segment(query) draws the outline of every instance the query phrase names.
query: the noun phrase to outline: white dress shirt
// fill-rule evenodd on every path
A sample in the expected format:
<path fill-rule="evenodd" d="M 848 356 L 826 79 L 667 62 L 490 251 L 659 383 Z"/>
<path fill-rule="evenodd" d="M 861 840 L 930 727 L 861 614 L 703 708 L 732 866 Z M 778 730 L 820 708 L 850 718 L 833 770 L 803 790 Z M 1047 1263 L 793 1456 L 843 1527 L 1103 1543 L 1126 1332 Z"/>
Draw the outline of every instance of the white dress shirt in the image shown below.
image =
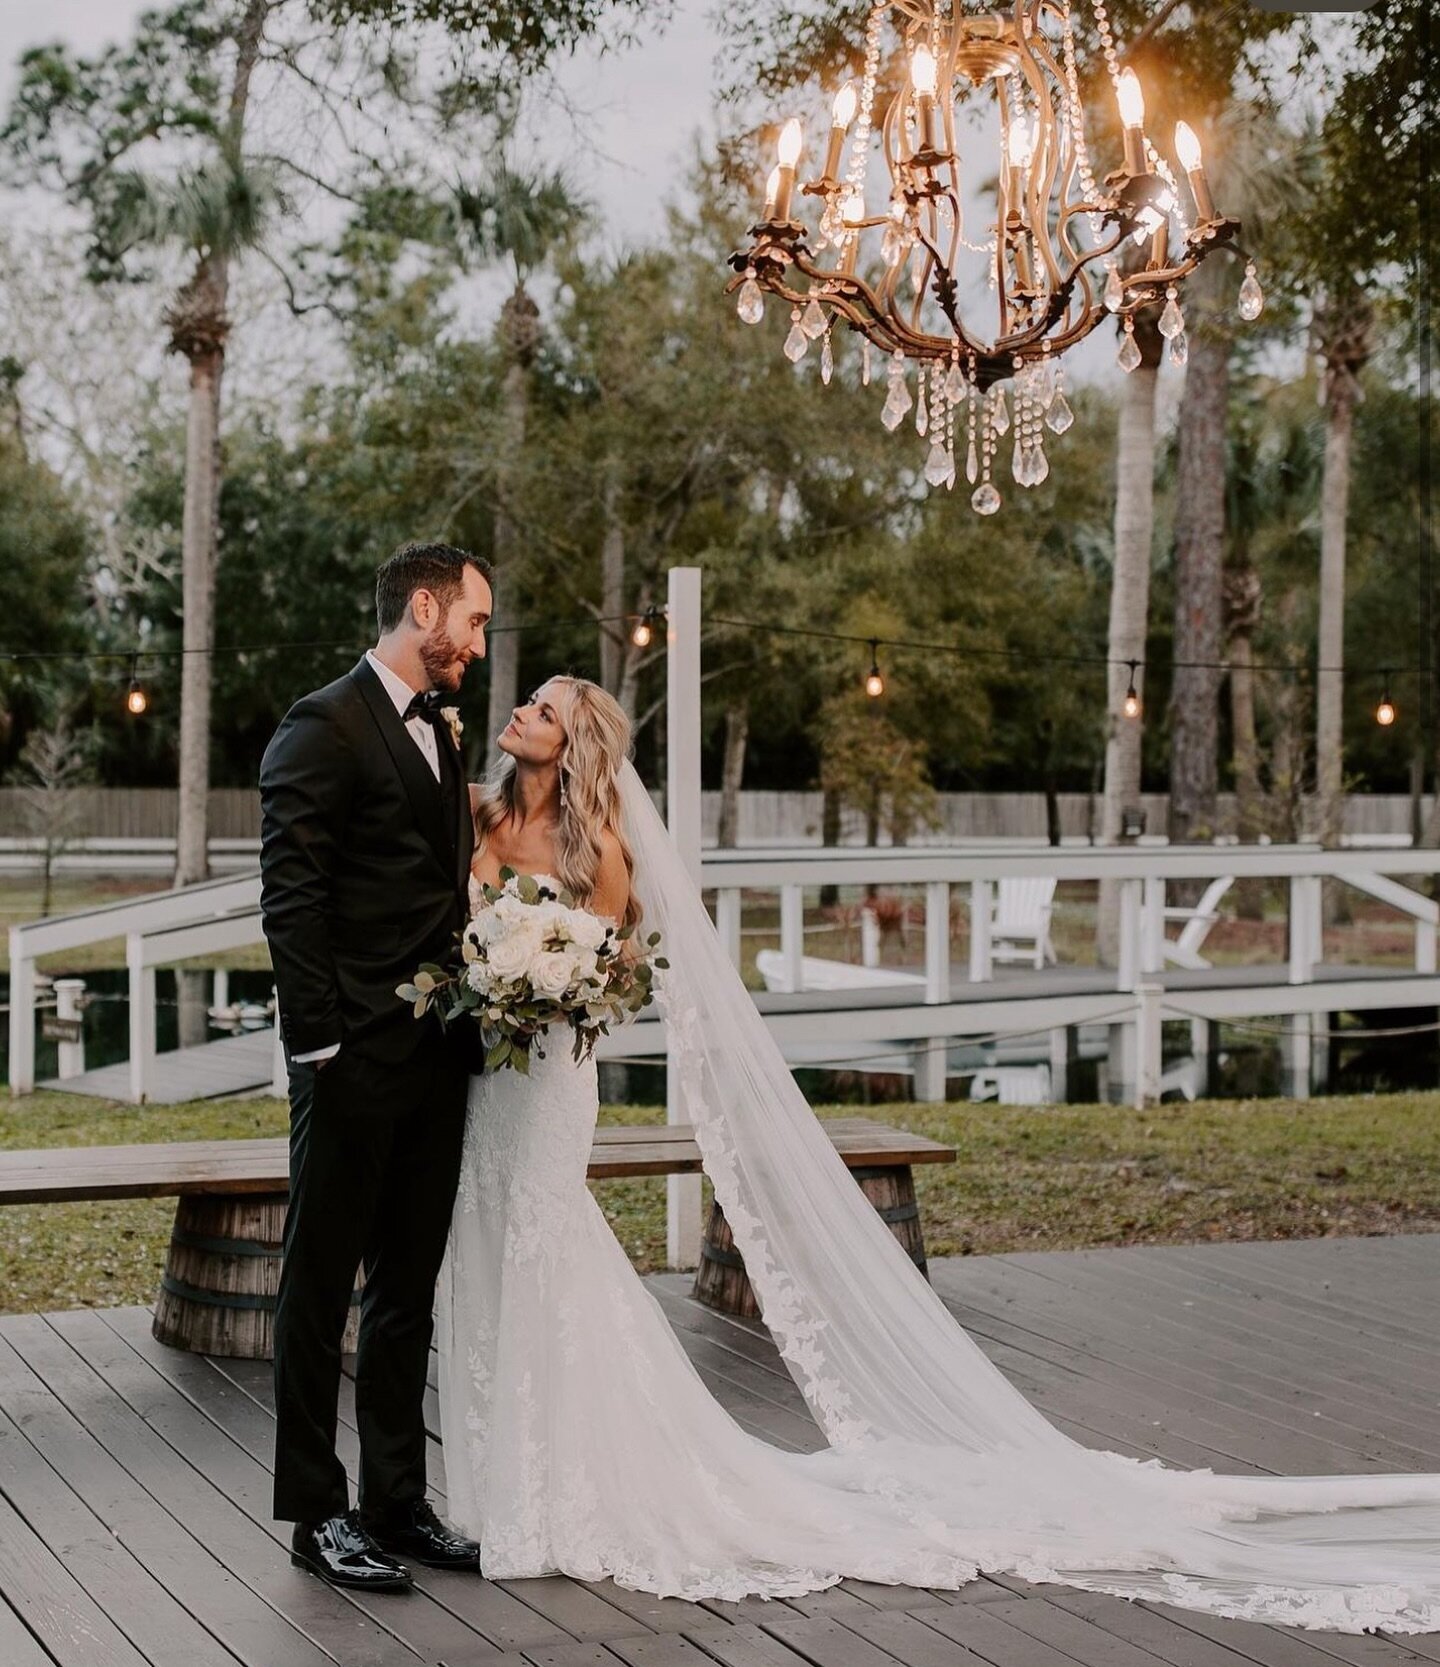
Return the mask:
<path fill-rule="evenodd" d="M 401 677 L 377 658 L 373 651 L 367 651 L 366 657 L 395 706 L 397 714 L 403 715 L 417 691 Z M 421 717 L 411 717 L 405 725 L 438 782 L 441 768 L 435 726 Z M 325 1048 L 292 1057 L 295 1063 L 316 1063 L 334 1057 L 339 1051 L 339 1043 Z"/>

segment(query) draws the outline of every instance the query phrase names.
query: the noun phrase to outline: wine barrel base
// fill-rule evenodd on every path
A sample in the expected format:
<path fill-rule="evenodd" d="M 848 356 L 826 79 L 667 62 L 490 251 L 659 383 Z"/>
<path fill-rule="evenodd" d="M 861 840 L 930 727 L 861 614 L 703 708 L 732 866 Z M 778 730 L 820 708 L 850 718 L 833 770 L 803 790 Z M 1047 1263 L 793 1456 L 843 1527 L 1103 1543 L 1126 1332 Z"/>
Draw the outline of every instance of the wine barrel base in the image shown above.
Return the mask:
<path fill-rule="evenodd" d="M 702 1242 L 699 1265 L 692 1294 L 699 1301 L 717 1311 L 743 1318 L 761 1318 L 761 1311 L 718 1199 L 713 1202 Z M 907 1165 L 854 1166 L 850 1172 L 922 1275 L 929 1277 L 911 1166 Z"/>
<path fill-rule="evenodd" d="M 152 1326 L 153 1336 L 168 1346 L 225 1358 L 272 1359 L 274 1351 L 274 1306 L 278 1288 L 288 1195 L 187 1195 L 178 1200 L 174 1227 Z M 355 1350 L 358 1319 L 357 1289 L 342 1341 L 342 1352 Z"/>

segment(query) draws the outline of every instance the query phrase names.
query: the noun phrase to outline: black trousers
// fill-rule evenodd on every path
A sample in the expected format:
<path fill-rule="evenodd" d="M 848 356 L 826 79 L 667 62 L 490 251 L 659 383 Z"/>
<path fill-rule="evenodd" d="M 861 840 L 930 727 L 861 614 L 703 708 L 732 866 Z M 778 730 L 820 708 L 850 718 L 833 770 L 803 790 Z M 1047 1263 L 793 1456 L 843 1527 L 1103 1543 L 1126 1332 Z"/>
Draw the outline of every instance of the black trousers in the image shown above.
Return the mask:
<path fill-rule="evenodd" d="M 347 1477 L 335 1449 L 342 1338 L 358 1266 L 365 1268 L 356 1369 L 356 1406 L 361 1456 L 358 1506 L 370 1517 L 426 1496 L 423 1409 L 435 1287 L 444 1252 L 459 1173 L 467 1084 L 467 1062 L 454 1037 L 438 1035 L 401 1064 L 377 1061 L 348 1046 L 325 1067 L 290 1063 L 290 1197 L 275 1323 L 276 1435 L 274 1513 L 277 1519 L 313 1523 L 348 1509 Z"/>

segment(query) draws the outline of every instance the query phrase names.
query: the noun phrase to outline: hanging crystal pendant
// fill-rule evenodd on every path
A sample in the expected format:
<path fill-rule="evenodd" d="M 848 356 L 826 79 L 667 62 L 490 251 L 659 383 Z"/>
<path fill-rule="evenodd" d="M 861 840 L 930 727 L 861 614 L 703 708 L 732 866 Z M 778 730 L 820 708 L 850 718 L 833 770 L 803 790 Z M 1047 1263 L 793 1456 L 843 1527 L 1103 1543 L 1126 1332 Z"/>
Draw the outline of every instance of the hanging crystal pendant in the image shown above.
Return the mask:
<path fill-rule="evenodd" d="M 997 436 L 1002 436 L 1007 433 L 1010 427 L 1010 416 L 1003 386 L 996 384 L 991 399 L 991 426 Z"/>
<path fill-rule="evenodd" d="M 892 268 L 899 265 L 905 254 L 906 240 L 903 228 L 900 224 L 892 220 L 887 227 L 882 239 L 881 248 L 882 259 L 887 266 Z"/>
<path fill-rule="evenodd" d="M 882 412 L 882 422 L 891 431 L 895 430 L 913 404 L 905 374 L 903 353 L 896 351 L 889 363 L 887 396 Z"/>
<path fill-rule="evenodd" d="M 917 433 L 923 438 L 927 432 L 929 424 L 929 416 L 923 372 L 922 373 L 917 395 L 915 425 Z"/>
<path fill-rule="evenodd" d="M 1184 367 L 1188 360 L 1188 344 L 1185 332 L 1183 330 L 1171 338 L 1168 344 L 1168 356 L 1171 364 L 1179 368 Z"/>
<path fill-rule="evenodd" d="M 868 338 L 862 341 L 861 364 L 861 380 L 862 386 L 868 386 L 871 380 L 872 368 L 871 345 Z"/>
<path fill-rule="evenodd" d="M 818 300 L 811 298 L 801 318 L 801 326 L 811 340 L 819 339 L 828 330 L 824 311 L 820 306 Z"/>
<path fill-rule="evenodd" d="M 799 308 L 794 308 L 791 315 L 791 327 L 783 345 L 783 353 L 793 363 L 798 363 L 807 353 L 810 338 L 802 326 Z"/>
<path fill-rule="evenodd" d="M 1123 342 L 1117 357 L 1118 365 L 1127 373 L 1133 372 L 1142 362 L 1142 355 L 1135 338 L 1132 325 L 1127 321 Z"/>
<path fill-rule="evenodd" d="M 1158 327 L 1161 335 L 1168 340 L 1175 338 L 1183 332 L 1184 322 L 1174 285 L 1167 290 L 1167 300 L 1160 317 Z"/>
<path fill-rule="evenodd" d="M 1042 445 L 1037 441 L 1032 447 L 1032 454 L 1029 484 L 1033 486 L 1043 483 L 1049 475 L 1049 464 Z"/>
<path fill-rule="evenodd" d="M 832 379 L 834 368 L 833 352 L 830 334 L 827 329 L 822 341 L 820 361 L 820 375 L 823 384 L 828 385 Z"/>
<path fill-rule="evenodd" d="M 1103 292 L 1104 305 L 1113 312 L 1119 310 L 1124 300 L 1124 287 L 1117 267 L 1112 264 L 1109 268 L 1107 280 Z"/>
<path fill-rule="evenodd" d="M 1001 506 L 1001 495 L 991 482 L 987 480 L 977 487 L 971 498 L 971 506 L 977 513 L 988 516 L 996 513 Z"/>
<path fill-rule="evenodd" d="M 924 468 L 924 478 L 929 485 L 938 487 L 944 484 L 952 472 L 952 460 L 941 439 L 937 437 L 931 445 Z"/>
<path fill-rule="evenodd" d="M 1045 424 L 1055 434 L 1064 434 L 1074 423 L 1074 415 L 1063 390 L 1058 391 L 1045 416 Z"/>
<path fill-rule="evenodd" d="M 1050 360 L 1042 359 L 1033 367 L 1029 389 L 1031 398 L 1038 402 L 1042 408 L 1048 408 L 1055 395 L 1056 389 L 1056 368 Z"/>
<path fill-rule="evenodd" d="M 764 309 L 764 299 L 762 290 L 753 276 L 748 276 L 739 288 L 737 303 L 737 312 L 740 319 L 747 324 L 754 325 L 762 321 Z"/>
<path fill-rule="evenodd" d="M 1264 305 L 1264 296 L 1256 275 L 1254 261 L 1247 263 L 1244 279 L 1240 288 L 1238 298 L 1238 310 L 1242 319 L 1248 322 L 1253 321 L 1259 317 Z"/>
<path fill-rule="evenodd" d="M 972 484 L 976 481 L 979 471 L 979 467 L 976 444 L 972 433 L 969 439 L 965 469 L 967 481 Z"/>
<path fill-rule="evenodd" d="M 945 396 L 952 405 L 958 405 L 966 393 L 966 382 L 957 362 L 952 362 L 947 373 L 944 385 Z"/>

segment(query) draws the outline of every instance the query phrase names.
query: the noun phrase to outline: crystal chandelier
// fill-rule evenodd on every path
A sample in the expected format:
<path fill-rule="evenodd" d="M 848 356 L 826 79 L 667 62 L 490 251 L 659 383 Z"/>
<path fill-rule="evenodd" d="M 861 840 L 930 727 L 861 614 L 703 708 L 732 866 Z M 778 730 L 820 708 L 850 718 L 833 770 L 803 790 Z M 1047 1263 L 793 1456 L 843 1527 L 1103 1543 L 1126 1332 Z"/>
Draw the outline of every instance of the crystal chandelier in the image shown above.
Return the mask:
<path fill-rule="evenodd" d="M 860 89 L 849 81 L 836 93 L 822 167 L 799 188 L 820 210 L 813 239 L 794 202 L 804 149 L 803 126 L 794 116 L 784 123 L 761 217 L 748 248 L 731 256 L 740 319 L 759 323 L 767 290 L 791 305 L 785 355 L 797 364 L 818 340 L 821 380 L 834 374 L 833 330 L 838 321 L 861 336 L 861 381 L 870 382 L 872 347 L 885 357 L 883 423 L 893 431 L 912 413 L 917 433 L 930 441 L 923 474 L 932 486 L 954 487 L 959 431 L 973 509 L 988 516 L 998 510 L 1001 439 L 1011 434 L 1011 470 L 1017 486 L 1036 486 L 1048 476 L 1045 433 L 1062 434 L 1075 420 L 1064 391 L 1061 355 L 1110 317 L 1123 322 L 1118 362 L 1128 373 L 1141 363 L 1133 317 L 1140 308 L 1164 301 L 1159 325 L 1172 363 L 1185 364 L 1186 344 L 1178 287 L 1206 254 L 1234 240 L 1240 224 L 1214 209 L 1197 137 L 1183 121 L 1175 129 L 1176 159 L 1188 178 L 1190 213 L 1170 165 L 1146 136 L 1143 92 L 1133 69 L 1121 68 L 1103 0 L 1092 5 L 1124 135 L 1123 165 L 1097 183 L 1085 137 L 1070 0 L 1016 0 L 1013 13 L 955 12 L 945 0 L 887 0 L 868 11 Z M 965 186 L 994 198 L 994 217 L 975 238 L 966 226 Z M 882 113 L 875 107 L 884 55 L 899 48 L 900 87 Z M 1246 320 L 1257 318 L 1264 302 L 1252 262 L 1247 261 L 1238 307 Z M 989 156 L 979 131 L 961 122 L 982 101 L 992 109 Z M 883 202 L 868 185 L 875 148 L 888 174 Z M 973 291 L 994 328 L 961 317 Z"/>

